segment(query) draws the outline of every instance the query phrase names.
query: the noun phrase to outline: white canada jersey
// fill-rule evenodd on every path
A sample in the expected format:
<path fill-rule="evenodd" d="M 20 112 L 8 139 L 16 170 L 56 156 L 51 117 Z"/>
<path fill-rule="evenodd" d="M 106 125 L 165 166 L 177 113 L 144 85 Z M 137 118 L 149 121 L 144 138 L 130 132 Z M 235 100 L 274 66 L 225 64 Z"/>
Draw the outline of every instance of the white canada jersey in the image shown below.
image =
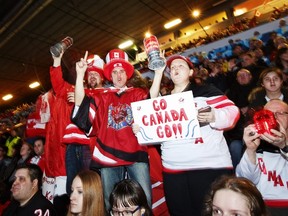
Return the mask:
<path fill-rule="evenodd" d="M 197 169 L 210 169 L 225 168 L 232 169 L 232 163 L 231 158 L 226 141 L 223 135 L 223 130 L 234 126 L 239 116 L 239 109 L 235 106 L 233 102 L 220 92 L 215 87 L 209 86 L 199 86 L 197 87 L 191 86 L 194 97 L 195 104 L 197 110 L 204 107 L 210 106 L 215 112 L 215 122 L 206 125 L 201 127 L 201 135 L 202 137 L 184 140 L 170 141 L 163 142 L 161 146 L 162 154 L 162 160 L 165 172 L 181 171 Z"/>
<path fill-rule="evenodd" d="M 288 201 L 288 161 L 280 153 L 263 151 L 263 152 L 257 154 L 257 163 L 256 165 L 250 162 L 248 156 L 245 152 L 241 160 L 236 169 L 236 175 L 250 179 L 257 187 L 261 193 L 265 201 L 269 200 Z"/>

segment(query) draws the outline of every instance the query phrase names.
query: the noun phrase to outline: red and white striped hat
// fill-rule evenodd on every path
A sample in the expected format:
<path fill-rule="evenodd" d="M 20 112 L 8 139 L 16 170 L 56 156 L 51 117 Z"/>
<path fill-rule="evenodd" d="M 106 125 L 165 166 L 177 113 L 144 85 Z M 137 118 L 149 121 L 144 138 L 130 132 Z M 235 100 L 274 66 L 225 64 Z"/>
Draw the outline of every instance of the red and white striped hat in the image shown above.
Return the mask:
<path fill-rule="evenodd" d="M 127 77 L 129 80 L 132 76 L 134 72 L 134 66 L 128 61 L 128 57 L 127 53 L 122 50 L 118 49 L 112 49 L 106 56 L 106 64 L 104 67 L 104 75 L 107 80 L 111 81 L 111 74 L 114 68 L 118 67 L 122 67 L 126 72 Z"/>
<path fill-rule="evenodd" d="M 87 79 L 88 74 L 90 71 L 94 71 L 98 73 L 102 78 L 103 80 L 104 78 L 104 66 L 105 64 L 103 60 L 97 55 L 90 55 L 89 57 L 88 55 L 87 62 L 88 66 L 85 74 L 85 79 Z"/>

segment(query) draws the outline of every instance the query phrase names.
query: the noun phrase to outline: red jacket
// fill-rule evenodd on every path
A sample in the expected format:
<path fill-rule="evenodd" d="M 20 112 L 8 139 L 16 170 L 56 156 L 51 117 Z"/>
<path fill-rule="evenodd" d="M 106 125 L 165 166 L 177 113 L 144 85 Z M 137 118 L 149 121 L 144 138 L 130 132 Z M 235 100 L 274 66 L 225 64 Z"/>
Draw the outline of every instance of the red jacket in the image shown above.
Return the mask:
<path fill-rule="evenodd" d="M 51 177 L 62 176 L 66 176 L 65 161 L 65 154 L 66 146 L 62 144 L 62 139 L 66 126 L 71 122 L 70 117 L 73 105 L 67 102 L 67 91 L 73 86 L 62 79 L 62 71 L 60 66 L 55 68 L 50 66 L 50 77 L 52 85 L 53 91 L 53 96 L 51 101 L 49 101 L 50 105 L 50 110 L 51 114 L 49 122 L 47 124 L 47 128 L 45 150 L 46 159 L 45 162 L 45 171 L 47 176 Z"/>

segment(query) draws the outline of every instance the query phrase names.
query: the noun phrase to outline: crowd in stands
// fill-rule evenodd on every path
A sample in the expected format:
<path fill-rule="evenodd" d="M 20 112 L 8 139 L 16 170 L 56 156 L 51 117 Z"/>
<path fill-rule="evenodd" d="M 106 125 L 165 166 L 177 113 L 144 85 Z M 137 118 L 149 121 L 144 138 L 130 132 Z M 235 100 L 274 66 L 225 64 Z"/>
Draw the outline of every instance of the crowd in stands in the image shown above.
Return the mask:
<path fill-rule="evenodd" d="M 24 199 L 28 202 L 32 196 L 41 199 L 45 196 L 53 205 L 43 202 L 43 207 L 49 210 L 51 215 L 77 215 L 82 212 L 87 215 L 92 215 L 91 209 L 97 209 L 98 214 L 125 215 L 160 215 L 152 206 L 156 190 L 149 191 L 144 183 L 164 182 L 167 198 L 167 206 L 162 206 L 161 215 L 173 215 L 180 215 L 176 200 L 185 197 L 173 184 L 187 177 L 177 176 L 172 172 L 175 164 L 181 166 L 186 153 L 179 150 L 179 143 L 165 142 L 160 151 L 158 146 L 150 148 L 142 146 L 138 148 L 139 158 L 126 149 L 114 152 L 109 145 L 103 147 L 103 143 L 117 135 L 110 132 L 104 136 L 97 134 L 101 130 L 102 134 L 107 128 L 101 128 L 104 124 L 101 118 L 104 114 L 96 111 L 112 109 L 108 104 L 107 107 L 99 102 L 112 100 L 110 95 L 98 96 L 109 88 L 101 85 L 105 77 L 109 82 L 109 87 L 114 95 L 117 88 L 121 90 L 117 97 L 126 91 L 133 95 L 133 100 L 147 99 L 150 87 L 150 96 L 153 97 L 155 80 L 143 78 L 140 72 L 133 69 L 123 59 L 122 63 L 128 78 L 123 84 L 123 70 L 105 72 L 103 63 L 93 55 L 91 65 L 86 65 L 87 56 L 76 64 L 77 73 L 83 69 L 83 73 L 79 83 L 83 85 L 83 77 L 87 80 L 82 100 L 78 101 L 81 97 L 67 94 L 73 86 L 62 79 L 61 62 L 62 54 L 59 58 L 53 57 L 53 65 L 50 69 L 53 92 L 49 90 L 49 100 L 52 115 L 46 131 L 50 131 L 48 136 L 26 137 L 15 128 L 1 135 L 0 152 L 0 215 L 20 215 L 20 211 L 29 212 L 32 200 L 29 207 L 22 206 L 21 200 L 17 195 L 17 185 L 21 185 L 21 175 L 30 180 L 31 197 Z M 249 40 L 229 41 L 226 47 L 208 52 L 206 56 L 195 52 L 186 58 L 179 57 L 168 60 L 164 75 L 158 82 L 160 95 L 168 95 L 188 90 L 196 91 L 195 98 L 208 98 L 213 109 L 209 111 L 210 116 L 205 112 L 199 116 L 199 122 L 204 124 L 203 131 L 209 127 L 210 134 L 206 134 L 205 143 L 215 131 L 223 131 L 223 139 L 221 143 L 227 144 L 232 160 L 231 166 L 232 172 L 226 170 L 228 162 L 220 163 L 217 173 L 212 173 L 215 164 L 205 163 L 190 166 L 203 171 L 201 180 L 209 179 L 209 185 L 222 174 L 247 178 L 228 177 L 220 179 L 212 184 L 212 189 L 205 200 L 201 184 L 196 180 L 192 183 L 199 186 L 199 199 L 205 207 L 203 215 L 220 214 L 225 207 L 219 205 L 215 210 L 217 192 L 229 188 L 229 196 L 243 194 L 257 203 L 252 207 L 245 203 L 245 210 L 249 209 L 251 215 L 268 215 L 267 210 L 273 215 L 288 215 L 288 196 L 286 196 L 288 177 L 287 169 L 288 161 L 286 138 L 288 134 L 288 26 L 284 17 L 288 15 L 287 5 L 280 9 L 275 8 L 270 19 L 279 21 L 279 27 L 269 34 L 269 38 L 262 39 L 258 31 Z M 255 26 L 255 20 L 242 19 L 224 31 L 220 30 L 206 37 L 195 39 L 174 49 L 167 57 L 173 54 L 227 37 Z M 273 112 L 280 126 L 272 130 L 271 134 L 258 134 L 253 123 L 253 115 L 264 108 Z M 108 190 L 105 184 L 112 175 L 104 174 L 103 170 L 108 173 L 110 160 L 118 164 L 123 170 L 114 171 L 113 176 L 119 183 L 109 185 L 109 194 L 105 194 Z M 187 70 L 186 88 L 181 90 L 182 84 L 172 78 L 183 63 Z M 226 107 L 226 119 L 228 115 L 231 121 L 223 126 L 215 125 L 217 114 Z M 131 162 L 150 164 L 150 180 L 145 179 L 136 171 L 143 170 L 147 172 L 146 166 L 132 168 Z M 130 126 L 127 134 L 121 134 L 121 143 L 137 142 Z M 101 121 L 93 119 L 89 113 L 82 115 L 86 101 L 90 110 L 92 108 Z M 80 116 L 71 121 L 74 103 L 80 106 Z M 183 153 L 184 157 L 179 162 L 171 152 L 171 146 L 179 153 Z M 213 94 L 197 89 L 193 86 L 212 86 Z M 227 154 L 222 152 L 217 155 L 217 150 L 212 150 L 210 157 L 226 158 Z M 164 181 L 162 174 L 160 158 L 161 151 L 165 153 L 164 164 Z M 279 186 L 271 196 L 270 187 L 267 175 L 272 179 L 275 187 Z M 77 207 L 76 202 L 80 192 L 83 192 L 83 207 Z M 86 135 L 80 128 L 99 137 L 90 139 L 81 137 Z M 137 98 L 126 87 L 138 87 Z M 122 117 L 120 112 L 116 123 L 109 119 L 109 126 L 115 126 Z M 194 171 L 189 174 L 191 179 L 202 174 Z M 222 104 L 211 100 L 226 97 Z M 34 180 L 43 178 L 43 187 L 37 180 L 34 186 Z M 194 212 L 189 208 L 183 207 L 184 212 Z M 239 117 L 233 110 L 239 107 Z M 280 164 L 284 169 L 276 168 L 275 164 Z M 25 170 L 34 170 L 35 176 Z M 224 130 L 232 125 L 234 129 Z M 40 169 L 34 168 L 32 164 L 36 164 Z M 126 176 L 134 180 L 124 180 Z M 89 119 L 82 124 L 84 117 Z M 202 205 L 195 202 L 199 209 Z M 121 172 L 121 177 L 114 177 Z M 90 142 L 98 142 L 95 146 Z M 276 171 L 280 173 L 264 173 Z M 107 66 L 111 59 L 106 60 Z M 221 151 L 226 149 L 221 145 Z M 156 167 L 157 162 L 160 168 Z M 93 203 L 97 199 L 97 204 Z M 264 205 L 264 200 L 268 210 Z"/>
<path fill-rule="evenodd" d="M 258 18 L 256 12 L 252 18 L 244 17 L 240 19 L 236 17 L 232 24 L 224 28 L 219 28 L 215 30 L 210 34 L 204 36 L 200 36 L 197 38 L 191 36 L 192 39 L 185 43 L 179 44 L 172 48 L 165 49 L 167 54 L 170 55 L 183 52 L 189 49 L 194 48 L 220 40 L 236 34 L 245 31 L 262 24 L 272 21 L 278 20 L 284 17 L 288 16 L 288 5 L 284 4 L 280 9 L 275 7 L 270 16 L 269 20 L 264 20 L 260 22 L 257 21 Z M 284 19 L 280 20 L 278 28 L 274 28 L 276 33 L 281 34 L 287 37 L 287 30 L 285 30 L 286 23 Z M 261 39 L 262 35 L 258 32 L 255 32 L 253 37 Z M 229 46 L 218 49 L 222 52 L 228 48 L 229 50 Z M 265 44 L 267 39 L 267 38 L 265 34 L 262 39 Z M 218 51 L 212 51 L 216 54 Z M 244 42 L 247 43 L 247 41 Z M 197 54 L 192 54 L 195 55 Z M 285 34 L 286 31 L 286 35 Z"/>

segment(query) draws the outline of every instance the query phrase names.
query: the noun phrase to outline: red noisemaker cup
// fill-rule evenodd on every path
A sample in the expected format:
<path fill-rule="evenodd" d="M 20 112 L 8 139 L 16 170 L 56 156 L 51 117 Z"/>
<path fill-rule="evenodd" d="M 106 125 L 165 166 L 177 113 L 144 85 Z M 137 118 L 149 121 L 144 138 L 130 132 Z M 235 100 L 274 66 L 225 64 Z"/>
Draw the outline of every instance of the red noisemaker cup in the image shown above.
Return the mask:
<path fill-rule="evenodd" d="M 158 41 L 156 37 L 157 36 L 151 36 L 149 37 L 144 39 L 143 43 L 144 43 L 145 50 L 148 58 L 148 68 L 152 70 L 156 70 L 161 68 L 165 66 L 166 64 L 165 60 L 164 58 L 160 56 L 160 50 Z"/>
<path fill-rule="evenodd" d="M 71 45 L 72 47 L 73 42 L 73 38 L 72 38 L 68 36 L 66 37 L 60 42 L 56 44 L 55 45 L 50 47 L 50 52 L 53 56 L 58 57 L 59 57 L 62 51 L 65 52 Z"/>
<path fill-rule="evenodd" d="M 278 129 L 278 124 L 275 118 L 274 113 L 269 110 L 267 110 L 263 109 L 263 110 L 258 111 L 254 114 L 253 119 L 255 126 L 256 129 L 258 134 L 262 134 L 266 132 L 270 134 L 271 134 L 270 130 L 273 129 Z"/>

